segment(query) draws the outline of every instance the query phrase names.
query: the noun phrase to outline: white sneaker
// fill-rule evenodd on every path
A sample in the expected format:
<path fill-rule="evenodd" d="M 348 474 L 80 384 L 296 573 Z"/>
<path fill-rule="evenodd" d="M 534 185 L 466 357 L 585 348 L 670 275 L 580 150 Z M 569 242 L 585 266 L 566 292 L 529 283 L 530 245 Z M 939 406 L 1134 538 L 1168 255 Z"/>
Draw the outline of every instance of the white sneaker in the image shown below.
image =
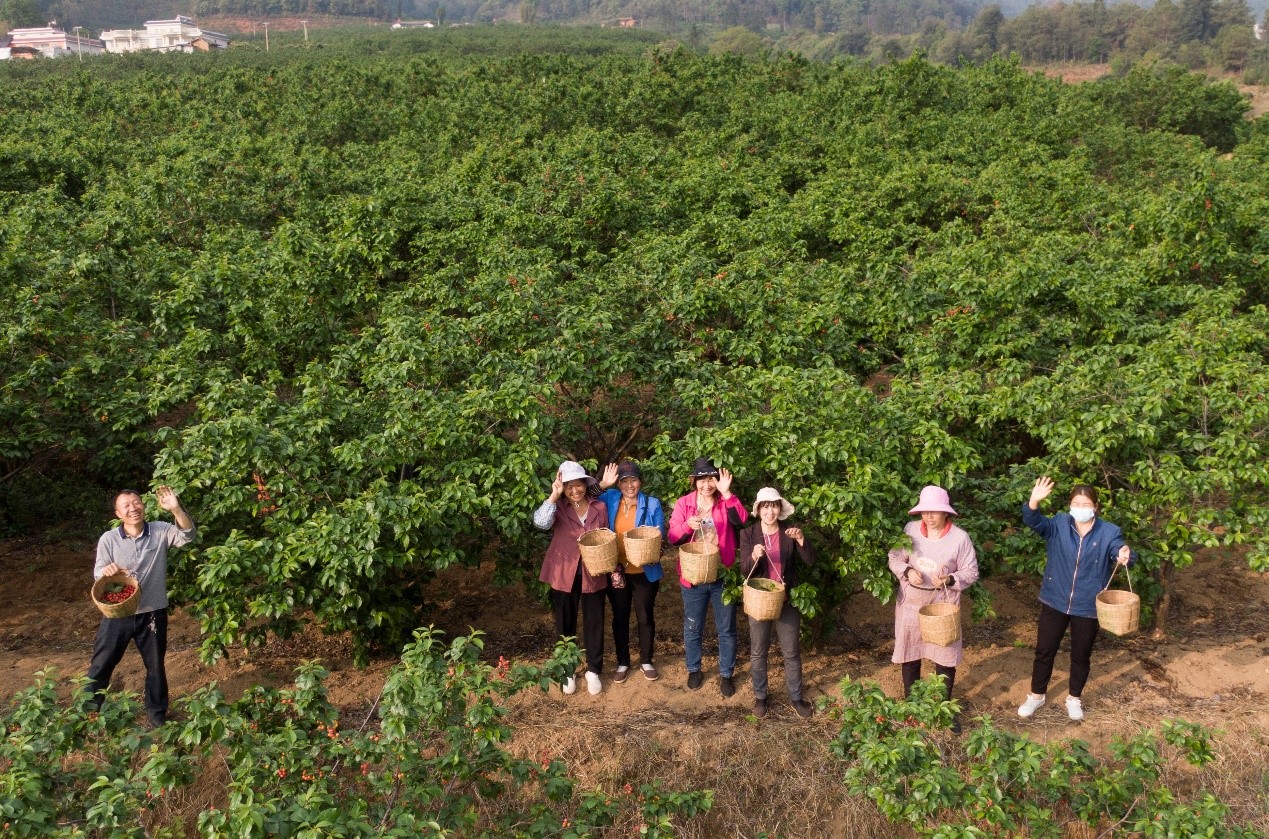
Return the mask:
<path fill-rule="evenodd" d="M 576 693 L 577 685 L 576 680 L 574 676 L 569 676 L 561 687 L 564 694 L 569 695 Z"/>
<path fill-rule="evenodd" d="M 1029 695 L 1027 699 L 1018 709 L 1018 715 L 1023 718 L 1029 718 L 1033 716 L 1038 709 L 1044 705 L 1047 698 L 1043 696 L 1036 698 Z"/>
<path fill-rule="evenodd" d="M 1084 720 L 1084 712 L 1082 707 L 1082 703 L 1080 698 L 1068 696 L 1065 702 L 1068 715 L 1071 720 L 1076 721 Z"/>
<path fill-rule="evenodd" d="M 585 675 L 587 683 L 587 687 L 588 691 L 592 696 L 600 694 L 602 690 L 602 682 L 600 676 L 593 672 L 587 671 Z"/>

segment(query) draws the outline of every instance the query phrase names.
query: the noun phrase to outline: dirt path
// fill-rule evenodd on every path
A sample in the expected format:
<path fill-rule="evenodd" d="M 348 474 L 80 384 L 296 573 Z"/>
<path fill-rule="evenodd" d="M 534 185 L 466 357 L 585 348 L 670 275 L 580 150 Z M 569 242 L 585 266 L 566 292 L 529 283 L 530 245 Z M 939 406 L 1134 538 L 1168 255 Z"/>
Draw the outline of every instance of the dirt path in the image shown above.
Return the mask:
<path fill-rule="evenodd" d="M 1094 673 L 1085 694 L 1088 715 L 1079 736 L 1119 719 L 1125 703 L 1148 717 L 1178 715 L 1219 721 L 1228 711 L 1269 730 L 1269 654 L 1263 608 L 1269 600 L 1269 575 L 1251 573 L 1241 559 L 1211 553 L 1177 575 L 1174 641 L 1156 642 L 1141 634 L 1121 639 L 1102 633 L 1094 659 Z M 6 598 L 0 606 L 0 701 L 27 685 L 35 671 L 52 666 L 65 676 L 84 672 L 98 620 L 86 594 L 93 547 L 11 540 L 0 544 L 0 557 L 8 571 L 8 591 L 27 594 Z M 1002 574 L 988 581 L 999 618 L 966 628 L 966 660 L 958 672 L 957 693 L 972 714 L 991 713 L 1010 725 L 1058 734 L 1071 727 L 1056 702 L 1025 724 L 1011 713 L 1026 690 L 1034 639 L 1037 580 Z M 232 693 L 251 683 L 284 683 L 299 660 L 320 656 L 333 672 L 329 686 L 337 703 L 354 708 L 373 700 L 392 661 L 379 661 L 364 671 L 353 667 L 346 637 L 326 637 L 315 629 L 248 654 L 239 650 L 215 667 L 199 664 L 197 624 L 179 608 L 171 621 L 168 669 L 173 694 L 179 697 L 214 679 Z M 686 691 L 681 639 L 682 604 L 669 575 L 658 599 L 657 663 L 664 677 L 656 684 L 635 676 L 622 685 L 611 685 L 612 653 L 609 645 L 605 692 L 597 697 L 552 695 L 545 700 L 602 712 L 670 711 L 686 718 L 727 708 L 742 717 L 750 704 L 745 620 L 740 618 L 741 650 L 737 696 L 724 701 L 716 690 L 716 650 L 706 645 L 706 689 Z M 486 635 L 488 657 L 539 658 L 552 644 L 550 612 L 532 602 L 522 587 L 495 588 L 488 568 L 451 571 L 433 584 L 431 622 L 451 635 L 479 627 Z M 803 654 L 809 696 L 832 693 L 841 677 L 878 680 L 888 692 L 899 692 L 898 668 L 890 663 L 892 608 L 860 594 L 847 603 L 843 628 L 818 649 Z M 129 654 L 119 668 L 118 686 L 139 690 L 143 674 L 138 657 Z M 1059 656 L 1051 697 L 1064 697 L 1066 653 Z M 782 683 L 775 671 L 771 691 L 778 702 Z M 772 667 L 778 672 L 779 652 L 772 652 Z"/>

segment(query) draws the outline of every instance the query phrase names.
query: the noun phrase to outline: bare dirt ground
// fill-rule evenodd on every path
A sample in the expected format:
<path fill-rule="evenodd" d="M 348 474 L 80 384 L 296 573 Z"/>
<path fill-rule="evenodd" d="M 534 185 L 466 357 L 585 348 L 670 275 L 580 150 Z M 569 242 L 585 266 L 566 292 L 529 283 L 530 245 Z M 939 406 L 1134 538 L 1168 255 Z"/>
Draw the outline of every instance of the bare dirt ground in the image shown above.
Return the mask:
<path fill-rule="evenodd" d="M 1064 714 L 1066 651 L 1060 654 L 1048 705 L 1027 722 L 1014 713 L 1028 686 L 1039 580 L 1006 574 L 987 580 L 999 618 L 965 628 L 966 660 L 957 673 L 956 693 L 970 717 L 990 713 L 998 725 L 1042 741 L 1079 737 L 1098 747 L 1177 716 L 1219 729 L 1218 762 L 1208 773 L 1170 779 L 1180 789 L 1201 785 L 1232 804 L 1240 822 L 1269 829 L 1269 800 L 1265 780 L 1269 759 L 1269 625 L 1263 613 L 1269 598 L 1269 575 L 1251 572 L 1240 556 L 1212 551 L 1178 574 L 1174 591 L 1172 641 L 1154 641 L 1144 632 L 1123 639 L 1101 633 L 1085 698 L 1086 721 L 1072 724 Z M 716 648 L 706 645 L 705 688 L 688 692 L 682 654 L 682 604 L 672 574 L 667 574 L 657 605 L 657 683 L 635 674 L 625 684 L 611 684 L 612 654 L 609 646 L 602 695 L 525 694 L 515 700 L 511 722 L 517 730 L 514 747 L 532 755 L 545 749 L 568 761 L 585 786 L 617 786 L 660 778 L 672 787 L 716 789 L 715 811 L 691 823 L 686 836 L 737 836 L 737 824 L 790 835 L 894 836 L 904 832 L 881 821 L 870 805 L 850 798 L 825 747 L 835 731 L 827 717 L 802 722 L 785 703 L 779 651 L 772 650 L 772 712 L 762 723 L 751 718 L 746 625 L 741 615 L 737 694 L 726 700 L 718 693 Z M 35 671 L 53 666 L 63 675 L 83 674 L 99 618 L 88 598 L 93 545 L 13 540 L 0 543 L 9 596 L 0 601 L 0 703 L 29 684 Z M 375 661 L 367 670 L 354 667 L 347 637 L 326 637 L 318 630 L 247 653 L 239 650 L 213 667 L 198 662 L 198 625 L 179 608 L 171 620 L 168 671 L 174 698 L 216 680 L 231 698 L 252 684 L 284 684 L 301 659 L 320 658 L 331 671 L 330 697 L 351 716 L 365 716 L 382 686 L 392 660 Z M 449 571 L 432 585 L 430 622 L 453 636 L 477 628 L 486 634 L 486 656 L 537 660 L 552 646 L 552 617 L 520 587 L 496 588 L 489 567 Z M 877 680 L 892 696 L 901 692 L 897 666 L 891 664 L 893 609 L 862 593 L 846 604 L 842 629 L 803 656 L 808 699 L 835 694 L 842 677 Z M 116 674 L 116 687 L 140 691 L 144 677 L 139 658 L 130 652 Z M 799 797 L 784 794 L 790 778 L 807 792 Z"/>

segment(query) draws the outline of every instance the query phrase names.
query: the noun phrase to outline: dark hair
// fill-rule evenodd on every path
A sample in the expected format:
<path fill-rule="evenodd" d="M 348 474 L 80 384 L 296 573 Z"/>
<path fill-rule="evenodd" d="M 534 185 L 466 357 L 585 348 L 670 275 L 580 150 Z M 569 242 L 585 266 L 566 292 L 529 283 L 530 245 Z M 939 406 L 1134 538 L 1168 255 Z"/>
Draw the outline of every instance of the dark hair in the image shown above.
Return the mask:
<path fill-rule="evenodd" d="M 1071 500 L 1079 496 L 1083 496 L 1092 502 L 1095 509 L 1100 509 L 1098 493 L 1096 489 L 1090 485 L 1084 484 L 1077 484 L 1072 487 L 1070 495 Z"/>
<path fill-rule="evenodd" d="M 757 503 L 757 508 L 759 511 L 768 506 L 774 506 L 782 510 L 784 501 L 781 499 L 777 499 L 773 500 L 765 500 Z"/>
<path fill-rule="evenodd" d="M 117 504 L 118 498 L 124 495 L 134 495 L 139 498 L 143 498 L 140 492 L 133 489 L 126 488 L 118 491 L 111 497 L 111 510 L 113 511 Z"/>

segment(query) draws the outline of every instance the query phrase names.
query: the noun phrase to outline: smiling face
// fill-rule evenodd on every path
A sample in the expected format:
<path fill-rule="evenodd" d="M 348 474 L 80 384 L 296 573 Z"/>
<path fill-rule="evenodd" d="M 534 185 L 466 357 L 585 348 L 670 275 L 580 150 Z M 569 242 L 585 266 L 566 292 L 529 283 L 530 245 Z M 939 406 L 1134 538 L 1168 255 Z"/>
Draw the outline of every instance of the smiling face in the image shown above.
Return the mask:
<path fill-rule="evenodd" d="M 717 476 L 710 475 L 696 478 L 695 485 L 698 494 L 707 497 L 714 495 L 717 490 Z"/>
<path fill-rule="evenodd" d="M 928 533 L 940 533 L 946 525 L 948 518 L 948 513 L 941 511 L 922 511 L 920 515 Z"/>
<path fill-rule="evenodd" d="M 115 499 L 114 510 L 117 518 L 121 520 L 126 528 L 130 530 L 139 530 L 145 521 L 145 506 L 140 496 L 133 492 L 121 492 Z"/>
<path fill-rule="evenodd" d="M 582 479 L 577 479 L 565 483 L 563 492 L 565 496 L 572 503 L 576 505 L 580 505 L 586 497 L 587 491 L 587 482 Z"/>
<path fill-rule="evenodd" d="M 641 479 L 630 476 L 621 478 L 618 482 L 618 486 L 621 493 L 624 498 L 630 501 L 636 500 L 641 487 Z"/>
<path fill-rule="evenodd" d="M 758 512 L 761 522 L 769 527 L 778 523 L 782 505 L 779 501 L 766 501 L 759 505 Z"/>

